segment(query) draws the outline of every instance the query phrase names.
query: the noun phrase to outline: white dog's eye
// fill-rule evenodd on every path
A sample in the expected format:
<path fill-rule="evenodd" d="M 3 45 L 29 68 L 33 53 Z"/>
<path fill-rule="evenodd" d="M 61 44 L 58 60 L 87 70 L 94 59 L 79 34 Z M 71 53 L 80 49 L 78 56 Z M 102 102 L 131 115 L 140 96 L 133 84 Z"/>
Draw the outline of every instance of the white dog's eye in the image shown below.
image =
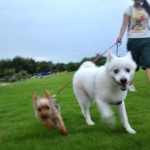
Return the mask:
<path fill-rule="evenodd" d="M 126 68 L 126 72 L 130 73 L 128 72 L 130 72 L 130 68 Z"/>
<path fill-rule="evenodd" d="M 119 72 L 119 69 L 115 69 L 114 72 L 116 74 L 120 73 Z"/>

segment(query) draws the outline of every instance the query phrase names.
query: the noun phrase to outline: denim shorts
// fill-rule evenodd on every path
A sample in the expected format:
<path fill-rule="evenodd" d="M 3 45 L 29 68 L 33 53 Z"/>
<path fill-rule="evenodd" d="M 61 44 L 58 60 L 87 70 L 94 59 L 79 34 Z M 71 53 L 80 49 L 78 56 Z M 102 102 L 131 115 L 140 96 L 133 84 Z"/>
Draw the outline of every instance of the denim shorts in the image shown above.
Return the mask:
<path fill-rule="evenodd" d="M 131 51 L 132 55 L 133 58 L 137 65 L 137 70 L 139 70 L 140 66 L 144 69 L 149 68 L 150 68 L 150 38 L 129 38 L 127 44 L 127 50 L 130 51 Z"/>

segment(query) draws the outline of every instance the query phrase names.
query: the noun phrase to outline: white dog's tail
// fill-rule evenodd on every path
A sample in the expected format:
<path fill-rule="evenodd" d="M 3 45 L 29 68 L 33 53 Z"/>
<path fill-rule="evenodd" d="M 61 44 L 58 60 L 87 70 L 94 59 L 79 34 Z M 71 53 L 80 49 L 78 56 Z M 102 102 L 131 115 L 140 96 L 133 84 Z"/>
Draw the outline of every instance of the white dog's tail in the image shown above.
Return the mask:
<path fill-rule="evenodd" d="M 79 68 L 79 69 L 92 67 L 96 67 L 96 66 L 93 62 L 89 61 L 87 61 L 83 63 L 82 64 Z"/>

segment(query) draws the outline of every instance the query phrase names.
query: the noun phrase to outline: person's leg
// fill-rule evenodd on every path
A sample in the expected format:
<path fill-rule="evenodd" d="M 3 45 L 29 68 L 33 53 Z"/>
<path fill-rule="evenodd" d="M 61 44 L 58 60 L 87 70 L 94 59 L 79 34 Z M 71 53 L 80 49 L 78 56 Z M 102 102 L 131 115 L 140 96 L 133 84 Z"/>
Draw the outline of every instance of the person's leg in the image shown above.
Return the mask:
<path fill-rule="evenodd" d="M 135 62 L 137 66 L 136 71 L 138 71 L 140 67 L 140 62 L 141 64 L 140 60 L 141 54 L 141 40 L 139 39 L 128 39 L 127 44 L 127 51 L 131 51 L 132 57 Z"/>
<path fill-rule="evenodd" d="M 150 83 L 150 68 L 147 68 L 146 71 L 147 78 L 149 83 Z"/>
<path fill-rule="evenodd" d="M 127 46 L 127 50 L 130 51 L 131 51 L 132 57 L 135 62 L 136 62 L 137 66 L 136 72 L 137 71 L 139 70 L 140 62 L 140 54 L 141 56 L 140 49 L 141 51 L 140 44 L 140 40 L 138 39 L 128 39 Z M 133 82 L 132 80 L 128 88 L 129 91 L 134 92 L 136 91 L 135 87 L 133 83 Z"/>
<path fill-rule="evenodd" d="M 146 68 L 146 74 L 148 82 L 150 83 L 150 38 L 146 38 L 145 40 L 144 38 L 144 43 L 141 56 L 142 58 L 142 66 L 145 70 Z"/>

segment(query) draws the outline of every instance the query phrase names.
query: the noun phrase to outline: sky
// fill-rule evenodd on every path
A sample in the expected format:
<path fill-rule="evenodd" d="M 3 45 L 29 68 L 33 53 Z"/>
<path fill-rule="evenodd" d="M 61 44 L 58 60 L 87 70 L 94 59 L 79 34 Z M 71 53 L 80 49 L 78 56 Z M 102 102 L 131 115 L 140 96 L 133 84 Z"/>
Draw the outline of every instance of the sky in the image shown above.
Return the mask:
<path fill-rule="evenodd" d="M 133 4 L 132 0 L 65 0 L 0 0 L 0 59 L 14 58 L 15 56 L 19 56 L 27 58 L 32 58 L 38 61 L 51 61 L 54 63 L 60 63 L 77 62 L 81 61 L 85 57 L 91 57 L 102 53 L 114 44 L 119 34 L 123 18 L 123 13 L 129 6 Z M 118 55 L 124 55 L 126 52 L 126 34 L 125 34 L 121 45 L 118 51 Z M 111 50 L 116 54 L 116 46 Z"/>

